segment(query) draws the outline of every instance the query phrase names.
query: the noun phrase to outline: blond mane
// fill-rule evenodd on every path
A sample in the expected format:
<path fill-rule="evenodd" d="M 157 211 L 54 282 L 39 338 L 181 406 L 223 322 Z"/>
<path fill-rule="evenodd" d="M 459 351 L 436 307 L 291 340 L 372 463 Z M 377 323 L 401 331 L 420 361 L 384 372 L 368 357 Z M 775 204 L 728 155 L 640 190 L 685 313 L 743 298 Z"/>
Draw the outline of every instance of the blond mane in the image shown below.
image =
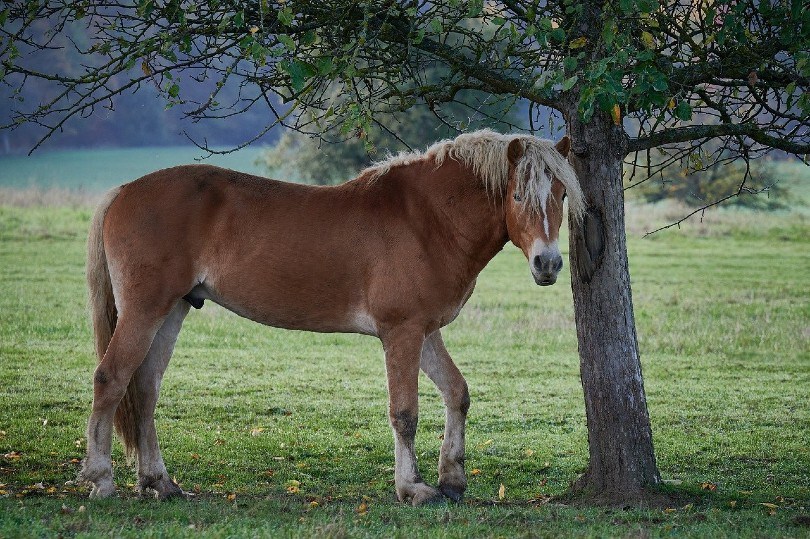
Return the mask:
<path fill-rule="evenodd" d="M 569 211 L 576 221 L 580 221 L 585 210 L 585 200 L 573 169 L 566 159 L 556 149 L 553 141 L 538 138 L 528 135 L 504 135 L 486 129 L 464 134 L 452 140 L 442 140 L 432 145 L 423 152 L 416 151 L 399 153 L 374 164 L 363 172 L 376 179 L 388 173 L 391 169 L 432 159 L 438 169 L 447 158 L 458 161 L 471 169 L 482 182 L 490 194 L 495 197 L 503 196 L 509 177 L 509 163 L 507 157 L 507 147 L 512 140 L 518 139 L 523 142 L 524 154 L 517 165 L 516 176 L 522 183 L 518 185 L 516 190 L 522 197 L 529 211 L 545 210 L 545 204 L 551 191 L 552 179 L 556 178 L 564 185 L 569 203 Z"/>

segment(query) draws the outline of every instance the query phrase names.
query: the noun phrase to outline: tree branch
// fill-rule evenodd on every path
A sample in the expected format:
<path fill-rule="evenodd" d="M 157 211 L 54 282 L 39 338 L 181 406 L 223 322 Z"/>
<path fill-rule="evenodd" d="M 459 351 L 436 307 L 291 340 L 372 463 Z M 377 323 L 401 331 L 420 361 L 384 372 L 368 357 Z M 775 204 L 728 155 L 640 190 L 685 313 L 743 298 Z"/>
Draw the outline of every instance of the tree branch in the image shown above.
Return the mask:
<path fill-rule="evenodd" d="M 630 140 L 627 147 L 629 153 L 650 149 L 663 145 L 724 136 L 745 136 L 761 144 L 772 148 L 779 149 L 792 154 L 801 155 L 810 153 L 810 135 L 806 135 L 801 138 L 808 142 L 802 143 L 775 137 L 767 133 L 753 124 L 721 124 L 717 125 L 699 125 L 676 128 L 671 128 L 666 130 Z"/>

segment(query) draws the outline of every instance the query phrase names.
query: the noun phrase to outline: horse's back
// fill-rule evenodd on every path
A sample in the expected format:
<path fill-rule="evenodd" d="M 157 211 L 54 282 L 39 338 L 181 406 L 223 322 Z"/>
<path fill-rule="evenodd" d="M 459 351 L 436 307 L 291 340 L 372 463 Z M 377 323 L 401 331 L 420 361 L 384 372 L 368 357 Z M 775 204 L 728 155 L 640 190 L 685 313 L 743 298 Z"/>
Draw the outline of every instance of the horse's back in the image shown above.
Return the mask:
<path fill-rule="evenodd" d="M 105 246 L 112 258 L 119 260 L 120 279 L 137 286 L 144 280 L 159 280 L 163 293 L 176 299 L 192 292 L 201 299 L 211 299 L 244 316 L 272 326 L 325 331 L 369 331 L 368 327 L 359 327 L 365 315 L 363 292 L 370 258 L 364 254 L 369 236 L 362 226 L 369 221 L 355 212 L 362 211 L 362 204 L 352 204 L 352 189 L 328 189 L 276 181 L 205 165 L 189 165 L 157 171 L 124 186 L 108 212 L 105 224 Z"/>

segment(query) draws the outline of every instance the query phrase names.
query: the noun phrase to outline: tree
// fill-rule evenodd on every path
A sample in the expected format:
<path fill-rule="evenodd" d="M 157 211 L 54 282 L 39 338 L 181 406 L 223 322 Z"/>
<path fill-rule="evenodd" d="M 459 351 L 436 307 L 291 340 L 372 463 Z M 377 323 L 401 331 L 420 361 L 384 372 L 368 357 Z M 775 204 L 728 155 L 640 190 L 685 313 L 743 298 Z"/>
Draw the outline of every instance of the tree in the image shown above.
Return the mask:
<path fill-rule="evenodd" d="M 394 113 L 421 104 L 443 118 L 443 107 L 466 91 L 512 103 L 521 98 L 530 104 L 529 120 L 541 105 L 560 111 L 573 142 L 571 160 L 590 205 L 582 225 L 570 223 L 572 285 L 589 437 L 590 463 L 573 489 L 591 502 L 612 504 L 643 503 L 660 479 L 656 465 L 637 344 L 623 224 L 622 161 L 629 155 L 634 171 L 646 172 L 662 161 L 649 157 L 656 148 L 672 159 L 698 159 L 705 165 L 721 155 L 704 151 L 705 141 L 716 139 L 723 155 L 735 155 L 747 160 L 775 149 L 799 155 L 810 152 L 808 95 L 810 15 L 800 0 L 607 0 L 445 0 L 418 2 L 321 0 L 317 1 L 219 0 L 137 0 L 134 4 L 16 0 L 0 11 L 3 81 L 22 91 L 27 80 L 45 77 L 59 90 L 49 101 L 16 109 L 15 122 L 37 122 L 55 131 L 70 117 L 86 115 L 115 96 L 145 84 L 157 84 L 170 104 L 184 107 L 190 119 L 229 118 L 261 106 L 272 115 L 267 128 L 279 124 L 316 135 L 353 134 L 365 140 L 379 113 Z M 77 45 L 88 60 L 78 75 L 37 71 L 27 67 L 30 58 L 49 54 L 67 25 L 79 23 L 95 29 L 96 39 Z M 237 81 L 243 91 L 235 103 L 220 103 L 216 88 L 203 100 L 186 99 L 185 88 L 195 81 Z M 54 30 L 43 36 L 31 32 L 33 21 L 47 20 Z M 446 68 L 441 78 L 427 76 L 437 64 Z"/>

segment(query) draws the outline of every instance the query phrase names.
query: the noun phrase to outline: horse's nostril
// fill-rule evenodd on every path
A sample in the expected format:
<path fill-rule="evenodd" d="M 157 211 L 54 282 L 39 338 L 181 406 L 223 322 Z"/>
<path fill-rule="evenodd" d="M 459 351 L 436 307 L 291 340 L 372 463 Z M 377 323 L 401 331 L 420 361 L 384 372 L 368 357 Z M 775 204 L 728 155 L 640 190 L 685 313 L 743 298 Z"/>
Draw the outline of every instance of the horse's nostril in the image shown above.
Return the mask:
<path fill-rule="evenodd" d="M 557 273 L 562 269 L 563 263 L 560 255 L 555 256 L 542 253 L 535 256 L 532 261 L 534 267 L 537 271 L 545 273 Z"/>

